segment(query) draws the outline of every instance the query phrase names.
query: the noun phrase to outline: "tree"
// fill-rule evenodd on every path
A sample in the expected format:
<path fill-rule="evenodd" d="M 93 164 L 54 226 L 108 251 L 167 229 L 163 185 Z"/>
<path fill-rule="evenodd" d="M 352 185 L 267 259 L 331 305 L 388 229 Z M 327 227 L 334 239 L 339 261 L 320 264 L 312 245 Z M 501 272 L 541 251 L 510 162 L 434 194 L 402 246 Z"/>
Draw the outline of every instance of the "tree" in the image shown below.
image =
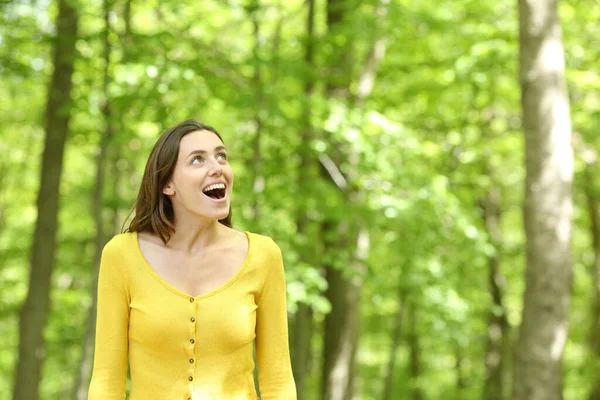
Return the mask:
<path fill-rule="evenodd" d="M 419 342 L 419 333 L 417 329 L 418 321 L 418 312 L 416 308 L 414 299 L 409 299 L 407 307 L 408 321 L 407 325 L 408 327 L 407 340 L 409 348 L 409 358 L 408 373 L 411 379 L 410 386 L 410 400 L 422 400 L 424 397 L 422 387 L 422 377 L 421 348 Z"/>
<path fill-rule="evenodd" d="M 520 24 L 520 80 L 522 91 L 522 107 L 526 154 L 525 161 L 526 169 L 524 215 L 527 259 L 525 279 L 524 306 L 515 358 L 513 400 L 562 400 L 562 356 L 568 333 L 568 317 L 572 268 L 570 245 L 571 239 L 573 157 L 571 143 L 571 129 L 569 103 L 564 75 L 564 60 L 558 12 L 558 0 L 519 0 Z"/>
<path fill-rule="evenodd" d="M 83 340 L 82 357 L 72 397 L 75 400 L 86 400 L 93 367 L 94 348 L 96 325 L 98 278 L 102 251 L 108 239 L 104 222 L 104 192 L 106 176 L 105 170 L 109 144 L 114 133 L 112 119 L 112 111 L 108 87 L 111 81 L 110 70 L 110 64 L 112 47 L 109 40 L 110 30 L 110 24 L 111 0 L 103 0 L 104 15 L 103 48 L 104 54 L 103 97 L 102 113 L 104 118 L 104 130 L 101 134 L 96 163 L 96 175 L 93 193 L 93 203 L 92 212 L 94 219 L 96 234 L 94 244 L 93 277 L 91 288 L 92 303 L 89 312 L 86 330 Z"/>
<path fill-rule="evenodd" d="M 591 319 L 590 344 L 593 356 L 597 358 L 600 354 L 600 338 L 597 336 L 600 331 L 600 203 L 598 199 L 597 187 L 593 178 L 598 166 L 598 158 L 597 153 L 592 146 L 584 142 L 580 137 L 576 137 L 577 141 L 579 145 L 577 150 L 585 164 L 585 168 L 583 172 L 584 177 L 583 182 L 584 186 L 583 190 L 585 194 L 588 209 L 590 234 L 592 247 L 594 252 L 594 256 L 592 268 L 592 278 L 595 294 L 593 303 Z M 589 396 L 589 400 L 600 400 L 600 383 L 597 370 L 593 369 L 592 377 L 596 378 Z"/>
<path fill-rule="evenodd" d="M 592 329 L 590 333 L 590 344 L 594 355 L 597 359 L 600 355 L 600 339 L 598 336 L 600 332 L 600 203 L 598 199 L 598 195 L 594 189 L 592 174 L 592 169 L 597 166 L 597 157 L 594 151 L 593 156 L 589 157 L 587 163 L 586 168 L 584 173 L 586 177 L 585 182 L 586 184 L 585 189 L 588 206 L 590 222 L 590 232 L 594 251 L 593 274 L 593 279 L 595 291 L 594 304 L 592 318 Z M 593 375 L 596 379 L 588 400 L 600 400 L 600 383 L 597 373 Z"/>
<path fill-rule="evenodd" d="M 493 304 L 488 316 L 487 353 L 485 358 L 486 374 L 484 385 L 484 399 L 491 400 L 502 400 L 504 396 L 505 382 L 504 378 L 505 366 L 505 351 L 508 335 L 509 326 L 506 314 L 506 308 L 503 303 L 505 281 L 500 269 L 500 258 L 498 254 L 501 241 L 500 221 L 501 217 L 501 195 L 499 187 L 493 186 L 488 192 L 486 197 L 481 202 L 481 206 L 484 222 L 492 243 L 495 247 L 495 253 L 488 258 L 488 287 Z"/>
<path fill-rule="evenodd" d="M 293 328 L 290 336 L 290 346 L 294 376 L 299 400 L 307 399 L 306 388 L 306 382 L 309 371 L 311 355 L 311 346 L 314 328 L 313 310 L 310 304 L 300 303 L 291 324 Z M 301 141 L 299 145 L 300 156 L 297 185 L 299 193 L 309 193 L 311 184 L 317 176 L 317 158 L 311 148 L 313 138 L 311 98 L 314 90 L 314 78 L 311 73 L 307 73 L 304 84 L 304 97 L 301 119 Z M 299 244 L 301 257 L 306 261 L 306 265 L 314 265 L 317 245 L 309 240 L 310 234 L 310 223 L 307 197 L 299 199 L 296 220 L 297 231 L 300 238 Z M 315 0 L 308 0 L 308 8 L 306 24 L 306 39 L 304 61 L 306 69 L 310 70 L 314 63 L 314 55 L 315 39 L 314 35 L 315 15 Z"/>
<path fill-rule="evenodd" d="M 321 394 L 323 400 L 346 400 L 352 398 L 353 394 L 352 380 L 358 327 L 358 308 L 361 285 L 361 280 L 355 271 L 350 271 L 351 277 L 344 274 L 344 270 L 350 268 L 351 257 L 346 256 L 337 266 L 331 253 L 333 249 L 339 255 L 351 253 L 353 248 L 353 232 L 355 215 L 346 218 L 326 216 L 321 228 L 324 246 L 330 253 L 324 264 L 327 287 L 325 295 L 331 305 L 331 312 L 325 316 L 324 325 Z M 332 42 L 333 51 L 329 62 L 330 74 L 326 84 L 326 94 L 342 104 L 348 102 L 348 90 L 351 80 L 352 52 L 351 39 L 347 38 L 343 45 L 333 42 L 333 38 L 342 30 L 344 17 L 348 10 L 348 2 L 341 0 L 328 0 L 326 12 L 329 38 Z M 348 201 L 348 181 L 339 168 L 344 154 L 341 143 L 337 143 L 333 138 L 328 138 L 332 155 L 320 155 L 321 177 L 330 184 L 340 204 L 344 198 Z"/>
<path fill-rule="evenodd" d="M 75 44 L 77 34 L 78 16 L 75 5 L 69 0 L 58 0 L 57 26 L 53 54 L 54 68 L 47 95 L 45 130 L 45 144 L 42 159 L 40 175 L 40 186 L 37 202 L 37 217 L 30 258 L 29 289 L 20 313 L 19 336 L 19 355 L 15 372 L 13 399 L 18 400 L 37 400 L 39 396 L 39 386 L 43 361 L 45 357 L 44 340 L 44 331 L 50 307 L 50 288 L 55 256 L 61 175 L 63 163 L 63 156 L 70 118 L 70 104 L 72 84 L 71 78 L 74 70 Z"/>

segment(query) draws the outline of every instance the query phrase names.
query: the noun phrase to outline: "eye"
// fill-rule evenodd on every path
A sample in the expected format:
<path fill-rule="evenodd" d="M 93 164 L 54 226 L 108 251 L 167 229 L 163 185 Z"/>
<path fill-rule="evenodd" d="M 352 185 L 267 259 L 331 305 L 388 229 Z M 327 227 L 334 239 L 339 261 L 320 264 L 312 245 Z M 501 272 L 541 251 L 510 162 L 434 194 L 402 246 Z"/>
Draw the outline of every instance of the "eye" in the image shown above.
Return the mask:
<path fill-rule="evenodd" d="M 217 158 L 221 157 L 221 159 L 226 161 L 228 158 L 227 154 L 225 153 L 219 153 L 218 155 L 217 153 Z"/>
<path fill-rule="evenodd" d="M 196 156 L 192 158 L 191 163 L 192 165 L 196 165 L 202 162 L 203 161 L 202 157 L 198 156 Z"/>

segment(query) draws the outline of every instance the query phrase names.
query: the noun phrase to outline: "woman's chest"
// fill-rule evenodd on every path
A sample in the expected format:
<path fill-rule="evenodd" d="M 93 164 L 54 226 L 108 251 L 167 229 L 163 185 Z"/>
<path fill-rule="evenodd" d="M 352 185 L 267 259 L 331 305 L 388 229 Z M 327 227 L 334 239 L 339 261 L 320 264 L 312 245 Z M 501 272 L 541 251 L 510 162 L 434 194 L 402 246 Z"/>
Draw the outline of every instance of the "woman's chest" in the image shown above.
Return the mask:
<path fill-rule="evenodd" d="M 206 348 L 216 351 L 221 351 L 241 346 L 254 340 L 256 323 L 256 306 L 255 292 L 241 282 L 236 282 L 237 284 L 208 297 L 185 298 L 179 294 L 150 287 L 147 291 L 139 290 L 131 296 L 129 337 L 131 342 L 140 344 L 144 347 L 166 347 L 173 346 L 177 348 L 187 344 L 192 340 Z"/>
<path fill-rule="evenodd" d="M 220 288 L 234 278 L 243 266 L 245 259 L 245 253 L 235 248 L 228 251 L 220 251 L 202 255 L 188 256 L 166 253 L 149 254 L 148 261 L 151 267 L 157 275 L 169 285 L 182 292 L 194 296 L 204 295 Z"/>

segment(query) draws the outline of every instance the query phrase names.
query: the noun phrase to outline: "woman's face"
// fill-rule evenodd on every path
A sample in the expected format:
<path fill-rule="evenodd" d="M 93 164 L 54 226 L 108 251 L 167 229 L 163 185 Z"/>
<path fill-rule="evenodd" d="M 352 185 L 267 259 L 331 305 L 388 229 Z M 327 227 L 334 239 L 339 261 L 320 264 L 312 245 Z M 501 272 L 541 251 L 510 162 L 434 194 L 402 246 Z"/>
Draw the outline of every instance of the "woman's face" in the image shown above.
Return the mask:
<path fill-rule="evenodd" d="M 223 219 L 228 216 L 233 183 L 233 172 L 228 161 L 228 155 L 223 143 L 215 133 L 205 130 L 188 133 L 180 140 L 178 156 L 172 178 L 162 191 L 169 196 L 172 202 L 176 219 L 188 216 L 197 216 L 213 220 Z"/>

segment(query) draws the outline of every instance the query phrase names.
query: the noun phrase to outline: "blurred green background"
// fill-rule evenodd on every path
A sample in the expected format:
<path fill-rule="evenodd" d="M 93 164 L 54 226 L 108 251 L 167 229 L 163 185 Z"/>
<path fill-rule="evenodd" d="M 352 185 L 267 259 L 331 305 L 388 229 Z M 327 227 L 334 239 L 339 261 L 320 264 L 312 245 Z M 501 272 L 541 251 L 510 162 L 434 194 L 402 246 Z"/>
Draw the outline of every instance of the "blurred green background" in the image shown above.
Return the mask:
<path fill-rule="evenodd" d="M 84 399 L 92 354 L 84 352 L 92 309 L 97 259 L 103 244 L 121 228 L 133 205 L 148 154 L 161 131 L 187 118 L 195 118 L 213 126 L 223 135 L 234 171 L 233 227 L 272 236 L 283 250 L 287 276 L 292 358 L 300 399 L 510 399 L 515 344 L 523 306 L 526 237 L 523 225 L 525 162 L 519 80 L 519 15 L 516 1 L 352 0 L 209 0 L 205 1 L 145 0 L 18 0 L 0 4 L 0 400 L 12 399 L 19 349 L 19 313 L 29 290 L 32 260 L 48 263 L 52 278 L 38 278 L 32 296 L 31 307 L 42 306 L 30 321 L 41 324 L 45 345 L 35 351 L 29 385 L 39 387 L 40 399 Z M 600 0 L 563 0 L 560 5 L 575 154 L 573 237 L 573 278 L 569 334 L 564 352 L 563 382 L 564 400 L 589 399 L 598 374 L 596 289 L 600 273 L 595 261 L 593 211 L 600 194 L 595 152 L 599 148 L 600 104 Z M 58 224 L 55 243 L 33 256 L 41 172 L 60 174 Z M 63 159 L 56 149 L 42 165 L 46 130 L 56 137 L 66 133 Z M 53 229 L 39 227 L 39 243 L 53 243 Z M 57 186 L 50 184 L 40 196 L 40 205 Z M 60 3 L 64 21 L 56 23 Z M 487 390 L 493 378 L 500 389 Z M 51 227 L 51 207 L 44 212 Z"/>

